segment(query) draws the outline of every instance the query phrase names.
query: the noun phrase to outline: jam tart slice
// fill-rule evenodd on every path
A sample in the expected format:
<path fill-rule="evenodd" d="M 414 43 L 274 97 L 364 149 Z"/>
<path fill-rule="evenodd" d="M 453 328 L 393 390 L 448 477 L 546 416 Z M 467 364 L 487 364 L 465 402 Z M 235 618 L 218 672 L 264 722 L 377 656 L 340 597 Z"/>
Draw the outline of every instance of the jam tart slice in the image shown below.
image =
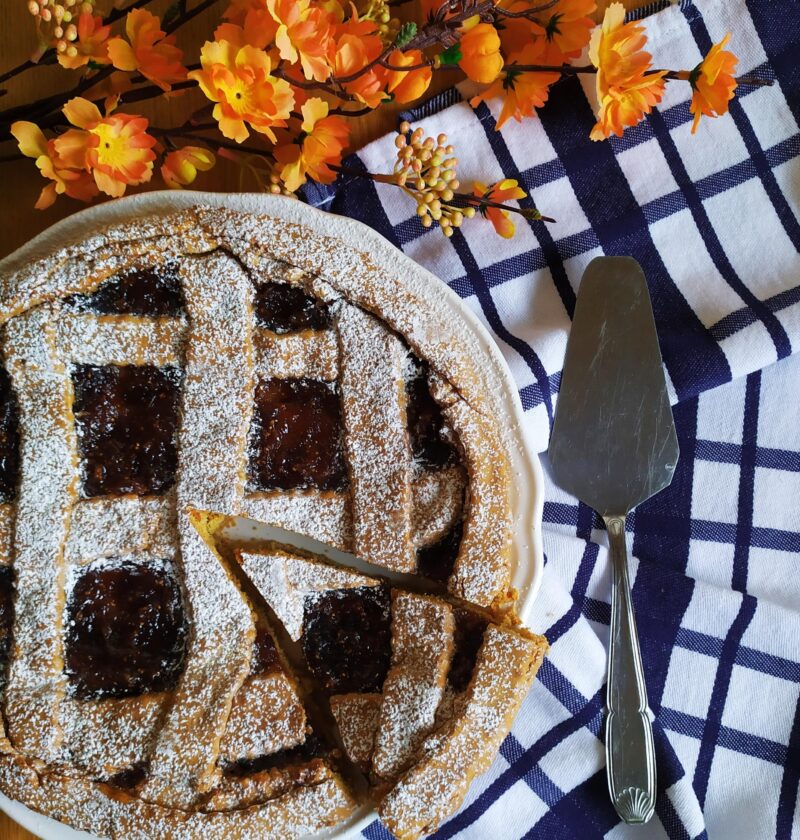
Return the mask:
<path fill-rule="evenodd" d="M 398 791 L 419 767 L 432 741 L 467 710 L 486 641 L 464 645 L 463 612 L 494 617 L 497 632 L 527 639 L 502 617 L 514 615 L 509 563 L 511 525 L 508 448 L 494 421 L 491 383 L 464 350 L 456 329 L 397 278 L 342 243 L 278 218 L 200 207 L 112 226 L 7 271 L 0 279 L 0 781 L 3 792 L 78 828 L 109 837 L 296 837 L 334 824 L 357 807 L 335 754 L 341 746 L 381 791 Z M 259 586 L 281 594 L 266 617 L 241 577 L 256 582 L 254 569 L 233 569 L 192 523 L 194 509 L 241 515 L 310 535 L 388 570 L 422 574 L 450 592 L 448 598 L 401 592 L 377 578 L 285 557 Z M 313 716 L 304 687 L 269 621 L 274 617 L 309 655 L 309 665 L 329 708 L 333 743 Z M 333 632 L 350 653 L 338 662 L 325 645 Z M 520 645 L 532 663 L 541 650 L 529 639 Z M 411 682 L 419 689 L 412 703 L 404 687 Z"/>
<path fill-rule="evenodd" d="M 415 838 L 431 832 L 461 804 L 473 777 L 488 768 L 537 672 L 547 646 L 545 640 L 458 600 L 406 591 L 385 581 L 328 564 L 324 560 L 273 547 L 235 551 L 236 561 L 294 638 L 298 638 L 319 691 L 326 695 L 349 759 L 369 776 L 380 817 L 397 838 Z"/>

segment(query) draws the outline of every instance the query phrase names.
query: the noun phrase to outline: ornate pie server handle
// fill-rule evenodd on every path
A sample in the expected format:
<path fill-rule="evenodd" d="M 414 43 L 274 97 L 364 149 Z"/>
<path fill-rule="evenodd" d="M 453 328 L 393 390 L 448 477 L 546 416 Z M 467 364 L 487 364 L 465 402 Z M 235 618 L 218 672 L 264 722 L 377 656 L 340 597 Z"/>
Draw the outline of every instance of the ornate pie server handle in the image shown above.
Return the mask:
<path fill-rule="evenodd" d="M 610 796 L 618 814 L 626 823 L 639 824 L 647 822 L 653 815 L 656 797 L 656 765 L 652 726 L 650 720 L 641 656 L 631 599 L 625 538 L 625 517 L 604 517 L 609 535 L 612 575 L 611 628 L 607 692 L 608 713 L 606 726 L 605 747 Z"/>

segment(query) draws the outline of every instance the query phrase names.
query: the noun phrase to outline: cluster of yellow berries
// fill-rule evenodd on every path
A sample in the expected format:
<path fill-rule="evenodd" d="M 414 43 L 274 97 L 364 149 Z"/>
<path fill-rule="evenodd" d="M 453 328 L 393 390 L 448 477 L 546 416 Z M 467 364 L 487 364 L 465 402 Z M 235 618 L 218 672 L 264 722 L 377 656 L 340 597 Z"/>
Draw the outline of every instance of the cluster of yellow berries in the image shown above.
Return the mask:
<path fill-rule="evenodd" d="M 437 221 L 445 236 L 451 237 L 454 229 L 461 226 L 465 218 L 472 218 L 476 212 L 474 207 L 459 207 L 451 204 L 459 187 L 459 182 L 456 174 L 457 158 L 453 157 L 454 147 L 448 143 L 447 135 L 439 134 L 437 138 L 424 137 L 423 129 L 418 127 L 412 132 L 408 122 L 403 122 L 399 127 L 395 143 L 398 151 L 394 171 L 395 182 L 417 201 L 417 213 L 424 227 L 431 227 L 433 221 Z"/>
<path fill-rule="evenodd" d="M 389 0 L 367 0 L 366 4 L 362 8 L 359 15 L 360 19 L 366 19 L 374 21 L 377 25 L 379 34 L 384 44 L 388 45 L 394 42 L 400 27 L 400 23 L 399 19 L 392 17 L 390 9 Z"/>
<path fill-rule="evenodd" d="M 63 53 L 71 57 L 77 55 L 77 49 L 73 43 L 78 37 L 76 22 L 81 13 L 89 13 L 93 11 L 94 0 L 30 0 L 28 7 L 29 11 L 37 20 L 37 27 L 43 40 L 55 47 L 59 53 Z"/>

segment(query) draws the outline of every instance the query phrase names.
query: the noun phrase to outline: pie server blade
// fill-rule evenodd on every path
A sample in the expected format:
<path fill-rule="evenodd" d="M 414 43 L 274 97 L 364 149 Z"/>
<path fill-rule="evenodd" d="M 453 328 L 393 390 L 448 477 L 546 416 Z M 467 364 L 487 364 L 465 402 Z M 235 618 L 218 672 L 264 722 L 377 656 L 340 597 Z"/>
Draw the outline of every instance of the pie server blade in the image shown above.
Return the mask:
<path fill-rule="evenodd" d="M 612 576 L 611 632 L 607 691 L 606 758 L 610 795 L 620 817 L 627 823 L 646 823 L 654 812 L 656 792 L 655 757 L 642 664 L 630 593 L 625 536 L 625 517 L 633 508 L 671 483 L 679 452 L 647 284 L 641 266 L 630 257 L 598 257 L 588 266 L 580 286 L 564 366 L 549 454 L 554 482 L 603 515 L 609 535 Z"/>

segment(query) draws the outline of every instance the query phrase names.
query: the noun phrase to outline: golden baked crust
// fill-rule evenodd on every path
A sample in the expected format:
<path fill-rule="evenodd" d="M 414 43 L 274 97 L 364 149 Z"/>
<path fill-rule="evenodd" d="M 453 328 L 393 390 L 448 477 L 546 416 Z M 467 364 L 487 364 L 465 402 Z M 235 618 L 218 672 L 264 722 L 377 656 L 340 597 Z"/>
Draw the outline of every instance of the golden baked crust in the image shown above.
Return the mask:
<path fill-rule="evenodd" d="M 258 617 L 236 574 L 218 558 L 189 519 L 190 508 L 246 516 L 311 535 L 391 571 L 415 572 L 423 552 L 451 539 L 456 547 L 447 584 L 450 594 L 487 610 L 500 624 L 513 606 L 509 564 L 511 523 L 509 455 L 499 441 L 483 374 L 475 369 L 451 323 L 365 254 L 281 218 L 200 207 L 109 228 L 0 278 L 1 348 L 19 410 L 21 471 L 17 497 L 0 505 L 0 566 L 13 566 L 16 586 L 14 641 L 3 697 L 6 737 L 0 738 L 0 790 L 38 810 L 98 835 L 116 837 L 293 837 L 339 822 L 357 806 L 341 778 L 325 756 L 295 755 L 290 766 L 258 766 L 259 757 L 290 753 L 311 738 L 300 690 L 285 661 L 265 672 L 255 669 Z M 352 755 L 387 790 L 386 821 L 402 837 L 421 819 L 430 828 L 458 805 L 467 787 L 444 802 L 421 798 L 416 817 L 402 810 L 408 795 L 431 768 L 430 744 L 460 721 L 479 735 L 468 756 L 473 775 L 491 759 L 519 704 L 498 696 L 496 728 L 481 734 L 470 717 L 472 688 L 454 701 L 445 682 L 453 651 L 453 612 L 449 601 L 396 591 L 392 667 L 382 692 L 332 696 L 334 716 L 349 715 Z M 179 680 L 167 689 L 127 697 L 77 698 L 65 671 L 67 600 L 85 570 L 120 562 L 174 576 L 184 599 L 189 631 Z M 164 492 L 87 497 L 82 491 L 73 373 L 76 367 L 145 367 L 178 372 L 180 404 L 175 485 Z M 341 400 L 346 487 L 262 489 L 249 473 L 248 451 L 259 381 L 313 381 L 336 390 Z M 283 556 L 268 580 L 242 562 L 245 576 L 275 599 L 273 608 L 292 638 L 298 638 L 308 592 L 380 585 L 380 581 Z M 108 280 L 169 265 L 176 266 L 182 311 L 172 315 L 99 314 L 76 305 L 74 296 L 91 295 Z M 411 353 L 428 365 L 427 382 L 459 461 L 433 470 L 420 465 L 409 444 L 407 386 Z M 254 309 L 258 289 L 273 282 L 296 287 L 328 305 L 332 321 L 326 328 L 277 332 L 258 325 Z M 520 699 L 535 674 L 533 648 L 526 668 L 512 646 L 498 659 L 488 646 L 472 682 L 506 666 Z M 443 749 L 466 749 L 469 732 L 445 737 Z M 133 772 L 137 779 L 123 791 L 114 778 Z M 408 703 L 409 683 L 425 701 Z M 504 627 L 523 649 L 525 635 Z"/>

